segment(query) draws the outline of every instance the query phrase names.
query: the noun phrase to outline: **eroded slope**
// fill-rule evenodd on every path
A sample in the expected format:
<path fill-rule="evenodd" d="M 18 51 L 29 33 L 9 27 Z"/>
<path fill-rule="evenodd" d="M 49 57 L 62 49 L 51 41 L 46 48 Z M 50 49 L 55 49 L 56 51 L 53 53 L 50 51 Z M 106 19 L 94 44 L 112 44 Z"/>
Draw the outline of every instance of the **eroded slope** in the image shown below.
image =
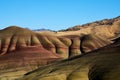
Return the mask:
<path fill-rule="evenodd" d="M 80 56 L 78 56 L 65 60 L 42 67 L 36 70 L 26 74 L 23 78 L 19 79 L 20 80 L 120 80 L 120 75 L 119 77 L 120 71 L 120 50 L 119 52 L 120 44 L 120 37 L 116 42 L 112 44 L 107 46 L 91 52 Z"/>
<path fill-rule="evenodd" d="M 120 36 L 120 19 L 119 17 L 117 18 L 108 20 L 104 20 L 99 22 L 95 22 L 90 24 L 87 24 L 81 27 L 77 30 L 60 32 L 51 32 L 47 31 L 39 32 L 34 32 L 30 30 L 14 26 L 9 27 L 2 30 L 0 30 L 0 68 L 1 70 L 6 69 L 10 69 L 22 67 L 32 67 L 32 70 L 36 68 L 33 66 L 37 66 L 37 68 L 41 65 L 51 63 L 52 61 L 56 61 L 62 59 L 64 59 L 79 55 L 83 55 L 87 53 L 88 52 L 90 52 L 102 47 L 110 44 L 113 43 L 113 39 L 114 39 Z M 7 74 L 4 72 L 0 72 L 3 76 L 0 76 L 1 79 L 3 79 Z M 23 70 L 25 71 L 23 74 L 31 70 L 27 68 L 25 68 L 21 70 Z M 7 77 L 6 80 L 11 78 Z M 20 70 L 18 69 L 18 71 L 22 71 Z M 64 76 L 66 75 L 62 75 L 60 76 Z"/>

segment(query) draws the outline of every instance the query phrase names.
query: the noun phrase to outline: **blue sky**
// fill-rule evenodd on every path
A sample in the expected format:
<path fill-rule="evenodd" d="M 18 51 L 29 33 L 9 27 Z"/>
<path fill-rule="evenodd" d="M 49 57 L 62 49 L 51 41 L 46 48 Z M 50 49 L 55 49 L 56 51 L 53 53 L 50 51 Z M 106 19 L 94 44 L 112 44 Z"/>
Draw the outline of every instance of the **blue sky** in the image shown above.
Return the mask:
<path fill-rule="evenodd" d="M 13 25 L 15 25 L 27 28 L 34 29 L 40 29 L 42 28 L 54 30 L 59 30 L 64 29 L 77 25 L 84 24 L 90 22 L 107 18 L 113 18 L 119 16 L 120 16 L 120 0 L 0 0 L 0 29 Z"/>

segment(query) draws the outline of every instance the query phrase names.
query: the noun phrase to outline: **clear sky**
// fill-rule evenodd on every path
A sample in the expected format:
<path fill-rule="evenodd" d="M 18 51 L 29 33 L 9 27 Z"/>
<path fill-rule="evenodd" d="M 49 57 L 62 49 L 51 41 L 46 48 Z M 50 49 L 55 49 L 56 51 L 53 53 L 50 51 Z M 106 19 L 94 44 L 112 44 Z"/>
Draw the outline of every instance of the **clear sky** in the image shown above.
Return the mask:
<path fill-rule="evenodd" d="M 47 29 L 56 30 L 67 29 L 65 28 L 71 27 L 77 25 L 84 24 L 90 22 L 107 18 L 113 18 L 119 16 L 120 16 L 120 0 L 0 0 L 0 29 L 13 25 L 15 25 L 27 28 L 34 29 L 39 29 L 43 28 Z"/>

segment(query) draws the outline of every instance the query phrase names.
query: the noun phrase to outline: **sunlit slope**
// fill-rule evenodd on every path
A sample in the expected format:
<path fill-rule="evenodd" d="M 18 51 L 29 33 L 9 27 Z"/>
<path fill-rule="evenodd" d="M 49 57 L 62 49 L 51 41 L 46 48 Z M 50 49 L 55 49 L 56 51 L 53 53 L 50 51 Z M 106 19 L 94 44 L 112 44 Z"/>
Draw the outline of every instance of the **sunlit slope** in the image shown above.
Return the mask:
<path fill-rule="evenodd" d="M 101 36 L 107 38 L 111 38 L 118 34 L 119 32 L 120 34 L 120 16 L 112 19 L 106 19 L 99 21 L 97 21 L 89 23 L 82 25 L 75 26 L 67 29 L 65 30 L 59 30 L 61 31 L 57 32 L 57 36 L 66 36 L 75 35 L 79 35 L 80 36 L 82 34 L 91 34 L 92 33 L 98 36 Z"/>
<path fill-rule="evenodd" d="M 110 23 L 112 24 L 101 24 L 93 26 L 92 25 L 91 27 L 92 23 L 88 26 L 89 27 L 83 26 L 83 28 L 77 31 L 56 32 L 49 32 L 49 35 L 47 32 L 43 32 L 37 33 L 39 32 L 34 32 L 30 30 L 24 28 L 16 27 L 18 26 L 13 26 L 0 30 L 0 58 L 1 62 L 4 61 L 16 61 L 17 58 L 18 62 L 20 60 L 31 61 L 30 59 L 36 59 L 32 61 L 38 60 L 48 60 L 46 61 L 43 62 L 47 63 L 47 61 L 51 59 L 67 58 L 78 55 L 84 54 L 84 53 L 92 51 L 104 46 L 108 45 L 108 44 L 112 43 L 112 40 L 119 36 L 120 32 L 120 20 L 118 17 L 118 19 L 112 22 Z M 105 23 L 107 23 L 106 21 Z M 47 55 L 49 56 L 46 56 Z"/>
<path fill-rule="evenodd" d="M 4 66 L 5 63 L 5 65 L 8 64 L 8 66 L 11 62 L 13 64 L 15 61 L 15 65 L 12 66 L 18 65 L 22 65 L 33 62 L 33 63 L 38 61 L 42 63 L 43 61 L 43 64 L 46 64 L 47 62 L 53 60 L 51 59 L 56 59 L 54 60 L 61 58 L 60 56 L 55 53 L 52 52 L 44 48 L 43 47 L 36 33 L 35 33 L 30 30 L 14 26 L 10 27 L 9 27 L 0 31 L 0 63 L 3 63 L 1 64 L 0 65 L 0 66 Z"/>
<path fill-rule="evenodd" d="M 110 44 L 114 42 L 112 41 L 120 36 L 120 17 L 116 17 L 118 18 L 104 20 L 98 21 L 91 23 L 86 24 L 81 26 L 77 26 L 75 27 L 70 30 L 53 32 L 51 31 L 43 31 L 41 32 L 37 31 L 37 32 L 29 30 L 29 29 L 22 28 L 15 26 L 11 26 L 6 28 L 0 31 L 0 74 L 1 74 L 0 79 L 5 79 L 5 76 L 7 76 L 6 80 L 7 79 L 11 79 L 11 77 L 16 77 L 16 73 L 14 69 L 17 69 L 18 72 L 22 71 L 22 74 L 20 74 L 21 77 L 23 73 L 24 74 L 42 65 L 51 63 L 51 62 L 69 58 L 75 56 L 81 55 L 85 55 L 87 53 L 95 50 Z M 10 70 L 9 74 L 13 74 L 13 75 L 8 77 L 8 71 Z M 63 76 L 65 75 L 60 75 Z"/>
<path fill-rule="evenodd" d="M 78 56 L 68 59 L 55 63 L 51 64 L 47 66 L 42 67 L 36 70 L 26 74 L 23 78 L 19 79 L 20 80 L 120 80 L 120 75 L 119 77 L 120 71 L 120 50 L 119 52 L 120 46 L 120 39 L 117 39 L 115 43 L 112 44 L 107 46 L 83 55 Z"/>
<path fill-rule="evenodd" d="M 59 34 L 54 35 L 48 34 L 38 33 L 31 31 L 27 29 L 22 28 L 14 26 L 10 26 L 12 27 L 9 27 L 0 31 L 0 55 L 3 56 L 4 54 L 11 55 L 8 53 L 13 53 L 23 51 L 21 54 L 24 53 L 39 53 L 40 51 L 41 55 L 43 55 L 44 55 L 48 53 L 51 53 L 51 55 L 46 57 L 54 56 L 50 58 L 55 58 L 59 56 L 59 55 L 63 58 L 68 58 L 72 56 L 79 55 L 82 53 L 88 52 L 99 48 L 111 43 L 111 39 L 107 39 L 107 38 L 102 36 L 98 36 L 92 33 L 88 34 L 80 34 L 82 35 L 77 34 L 66 36 L 68 35 L 62 36 L 56 36 Z M 39 52 L 35 52 L 35 50 L 37 51 Z M 116 37 L 116 34 L 115 36 L 112 37 Z M 74 31 L 73 32 L 74 34 Z M 45 54 L 42 54 L 43 53 Z"/>

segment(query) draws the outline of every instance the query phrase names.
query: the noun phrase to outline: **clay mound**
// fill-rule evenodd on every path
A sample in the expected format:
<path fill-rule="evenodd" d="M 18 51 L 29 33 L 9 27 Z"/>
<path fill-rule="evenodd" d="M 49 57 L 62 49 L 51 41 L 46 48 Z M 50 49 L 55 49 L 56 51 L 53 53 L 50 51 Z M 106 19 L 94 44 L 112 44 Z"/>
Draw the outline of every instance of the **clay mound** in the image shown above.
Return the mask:
<path fill-rule="evenodd" d="M 52 52 L 47 50 L 48 49 L 44 49 L 38 37 L 37 38 L 37 34 L 33 32 L 30 30 L 29 30 L 22 28 L 14 26 L 12 26 L 7 28 L 6 28 L 0 31 L 0 62 L 3 63 L 7 64 L 7 62 L 11 63 L 15 62 L 16 65 L 22 64 L 26 64 L 30 62 L 35 62 L 36 60 L 39 61 L 44 64 L 51 62 L 52 60 L 56 60 L 61 58 L 60 56 L 55 53 Z M 0 66 L 4 66 L 5 65 L 0 65 Z M 15 66 L 14 64 L 13 67 Z"/>
<path fill-rule="evenodd" d="M 34 32 L 30 30 L 14 26 L 9 27 L 2 30 L 0 30 L 0 69 L 8 69 L 8 68 L 12 69 L 18 67 L 25 67 L 32 64 L 32 66 L 35 65 L 47 64 L 52 62 L 53 61 L 57 61 L 61 59 L 72 58 L 70 57 L 87 54 L 88 52 L 95 51 L 100 48 L 110 44 L 114 42 L 113 40 L 120 36 L 120 19 L 118 18 L 114 19 L 113 19 L 108 22 L 110 20 L 103 20 L 102 22 L 100 21 L 82 26 L 80 30 L 75 31 L 57 32 L 46 31 L 38 32 Z M 3 74 L 2 78 L 8 74 Z M 88 59 L 86 59 L 82 61 L 86 61 Z M 30 71 L 25 69 L 27 73 L 28 71 Z M 32 70 L 35 69 L 34 67 Z M 5 79 L 9 79 L 9 76 L 8 78 Z M 74 65 L 73 62 L 72 65 Z M 69 79 L 71 80 L 73 78 Z M 100 52 L 101 53 L 102 49 Z"/>
<path fill-rule="evenodd" d="M 5 29 L 0 31 L 0 47 L 1 45 L 0 50 L 1 52 L 0 53 L 1 55 L 14 50 L 19 49 L 19 48 L 33 45 L 33 46 L 36 45 L 42 46 L 41 45 L 35 34 L 31 31 L 23 28 L 12 26 L 10 27 L 9 27 Z"/>
<path fill-rule="evenodd" d="M 120 21 L 119 17 L 114 19 L 110 20 L 103 20 L 98 22 L 94 22 L 99 25 L 92 25 L 95 23 L 92 23 L 89 25 L 84 26 L 83 28 L 77 31 L 58 32 L 55 33 L 53 32 L 45 33 L 47 32 L 36 33 L 26 29 L 14 26 L 13 26 L 6 28 L 5 29 L 0 31 L 0 55 L 2 55 L 8 53 L 12 51 L 17 50 L 20 48 L 31 46 L 38 46 L 42 48 L 45 48 L 43 49 L 49 51 L 52 53 L 56 53 L 60 55 L 60 56 L 64 58 L 68 58 L 72 56 L 79 55 L 82 53 L 84 53 L 97 49 L 106 45 L 110 44 L 111 43 L 110 39 L 111 40 L 119 36 L 120 30 Z M 108 23 L 112 23 L 113 24 L 108 24 Z M 52 35 L 49 34 L 52 33 Z M 90 27 L 87 27 L 88 26 Z"/>
<path fill-rule="evenodd" d="M 110 39 L 107 38 L 112 36 L 107 35 L 109 36 L 107 37 L 103 36 L 104 33 L 101 34 L 102 36 L 99 35 L 94 33 L 84 34 L 86 33 L 82 33 L 76 34 L 78 33 L 70 32 L 73 33 L 69 35 L 60 36 L 52 35 L 42 34 L 45 32 L 41 33 L 36 33 L 29 30 L 17 27 L 9 27 L 5 29 L 0 31 L 0 54 L 2 55 L 7 54 L 12 51 L 16 50 L 16 51 L 22 48 L 27 47 L 34 46 L 38 47 L 39 45 L 39 48 L 50 52 L 55 54 L 55 53 L 59 55 L 63 58 L 68 58 L 72 56 L 79 55 L 82 53 L 85 53 L 99 48 L 109 44 L 111 43 Z M 84 32 L 87 32 L 85 31 L 90 29 L 88 29 L 84 30 L 83 31 Z M 115 38 L 116 36 L 114 35 L 113 37 Z M 79 32 L 83 32 L 81 31 L 79 31 Z M 94 31 L 96 30 L 95 28 Z M 75 35 L 71 35 L 73 34 L 74 34 Z M 4 37 L 3 35 L 4 33 Z"/>
<path fill-rule="evenodd" d="M 120 44 L 120 38 L 118 39 L 116 39 L 114 43 L 107 46 L 91 52 L 84 55 L 77 56 L 72 58 L 57 62 L 40 68 L 26 74 L 23 78 L 19 79 L 20 80 L 120 80 L 120 75 L 119 77 L 120 71 L 120 50 L 119 52 Z"/>

